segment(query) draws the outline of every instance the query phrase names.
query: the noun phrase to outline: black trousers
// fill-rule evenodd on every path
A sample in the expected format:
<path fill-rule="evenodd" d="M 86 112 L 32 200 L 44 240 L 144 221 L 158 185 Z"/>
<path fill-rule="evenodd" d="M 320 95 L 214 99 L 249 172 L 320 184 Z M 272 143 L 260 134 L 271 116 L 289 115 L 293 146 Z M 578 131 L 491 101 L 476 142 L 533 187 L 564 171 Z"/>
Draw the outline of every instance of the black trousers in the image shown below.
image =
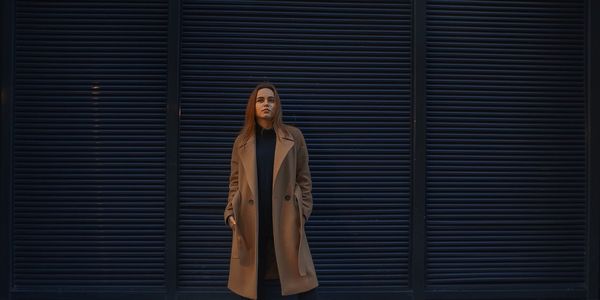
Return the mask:
<path fill-rule="evenodd" d="M 258 286 L 258 300 L 276 300 L 283 299 L 290 300 L 294 299 L 301 300 L 314 300 L 318 299 L 318 288 L 313 289 L 306 292 L 301 293 L 293 295 L 285 296 L 281 296 L 281 289 L 279 279 L 264 279 L 259 281 Z M 239 296 L 243 299 L 250 299 L 248 298 Z"/>

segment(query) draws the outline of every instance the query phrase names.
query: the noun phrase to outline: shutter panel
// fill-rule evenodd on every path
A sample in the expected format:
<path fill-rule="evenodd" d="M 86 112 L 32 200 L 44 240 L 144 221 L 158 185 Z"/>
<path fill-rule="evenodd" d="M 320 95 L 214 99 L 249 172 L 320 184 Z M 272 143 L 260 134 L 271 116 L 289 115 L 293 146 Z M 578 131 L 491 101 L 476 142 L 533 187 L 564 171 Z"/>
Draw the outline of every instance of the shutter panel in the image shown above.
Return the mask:
<path fill-rule="evenodd" d="M 584 280 L 584 258 L 586 234 L 585 176 L 584 27 L 584 1 L 441 1 L 429 0 L 427 4 L 427 248 L 426 283 L 430 286 L 449 286 L 495 284 L 553 285 L 582 288 Z"/>
<path fill-rule="evenodd" d="M 306 227 L 321 288 L 342 292 L 361 290 L 376 293 L 406 290 L 408 285 L 411 121 L 411 7 L 409 1 L 333 3 L 327 2 L 253 1 L 251 5 L 235 5 L 218 1 L 183 1 L 183 16 L 181 62 L 181 106 L 180 182 L 179 285 L 185 288 L 226 289 L 231 237 L 222 217 L 226 202 L 231 146 L 237 132 L 242 126 L 244 110 L 249 93 L 258 81 L 269 79 L 277 85 L 283 102 L 284 120 L 299 127 L 304 133 L 308 145 L 313 179 L 314 212 Z"/>
<path fill-rule="evenodd" d="M 14 288 L 46 287 L 59 289 L 81 287 L 163 287 L 165 283 L 165 125 L 166 119 L 167 1 L 31 1 L 17 0 L 16 5 L 16 60 L 14 134 L 14 197 L 13 218 Z"/>

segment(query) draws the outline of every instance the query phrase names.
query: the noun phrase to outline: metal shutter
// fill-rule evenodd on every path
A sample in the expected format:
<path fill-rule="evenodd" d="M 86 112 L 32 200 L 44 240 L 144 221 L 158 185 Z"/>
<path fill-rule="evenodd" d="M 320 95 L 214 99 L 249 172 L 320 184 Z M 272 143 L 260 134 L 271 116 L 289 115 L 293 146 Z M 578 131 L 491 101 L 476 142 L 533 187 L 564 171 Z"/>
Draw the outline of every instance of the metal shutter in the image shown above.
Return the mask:
<path fill-rule="evenodd" d="M 16 44 L 14 116 L 14 165 L 13 248 L 14 258 L 13 289 L 18 290 L 64 289 L 93 287 L 163 287 L 165 283 L 165 127 L 166 119 L 167 1 L 33 1 L 17 0 L 16 5 Z"/>
<path fill-rule="evenodd" d="M 493 289 L 493 285 L 518 284 L 522 287 L 583 288 L 586 235 L 586 180 L 584 70 L 584 1 L 445 1 L 429 0 L 427 4 L 427 71 L 427 226 L 426 284 L 437 289 L 441 287 Z"/>
<path fill-rule="evenodd" d="M 180 154 L 179 285 L 183 288 L 225 292 L 229 260 L 230 234 L 221 217 L 226 201 L 231 145 L 241 125 L 248 94 L 258 81 L 269 79 L 277 85 L 283 101 L 284 120 L 299 127 L 304 133 L 308 144 L 314 189 L 314 213 L 306 228 L 322 289 L 340 292 L 394 293 L 408 288 L 409 217 L 411 172 L 411 6 L 409 1 L 343 2 L 252 1 L 246 4 L 216 1 L 183 1 L 181 61 L 181 133 Z"/>

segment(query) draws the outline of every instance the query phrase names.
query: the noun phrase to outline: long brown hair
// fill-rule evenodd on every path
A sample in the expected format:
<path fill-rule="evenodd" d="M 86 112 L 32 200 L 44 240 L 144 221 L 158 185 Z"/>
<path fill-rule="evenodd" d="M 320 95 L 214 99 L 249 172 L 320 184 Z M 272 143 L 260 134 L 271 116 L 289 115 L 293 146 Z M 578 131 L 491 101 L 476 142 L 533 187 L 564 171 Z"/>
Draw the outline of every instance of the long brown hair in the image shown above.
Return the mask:
<path fill-rule="evenodd" d="M 282 120 L 282 109 L 281 100 L 274 84 L 267 81 L 264 81 L 257 84 L 249 96 L 246 108 L 244 125 L 240 132 L 242 142 L 246 142 L 249 138 L 255 134 L 256 126 L 255 127 L 256 119 L 255 121 L 256 108 L 255 104 L 258 91 L 263 88 L 268 88 L 273 91 L 275 100 L 275 108 L 273 112 L 273 120 L 272 118 L 273 127 L 276 133 L 277 133 L 280 128 L 286 136 L 290 134 L 286 129 Z"/>

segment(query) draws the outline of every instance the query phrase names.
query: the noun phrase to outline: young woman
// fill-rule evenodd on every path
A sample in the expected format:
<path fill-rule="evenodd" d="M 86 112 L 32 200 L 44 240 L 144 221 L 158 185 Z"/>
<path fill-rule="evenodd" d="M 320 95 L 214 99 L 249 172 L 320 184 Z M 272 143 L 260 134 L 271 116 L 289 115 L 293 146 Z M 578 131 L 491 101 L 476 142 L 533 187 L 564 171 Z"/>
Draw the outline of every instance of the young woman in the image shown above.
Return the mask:
<path fill-rule="evenodd" d="M 227 204 L 224 213 L 224 218 L 232 232 L 232 241 L 228 288 L 243 298 L 264 299 L 269 288 L 280 287 L 280 293 L 284 296 L 298 294 L 299 298 L 315 298 L 318 282 L 312 258 L 303 226 L 310 216 L 313 208 L 312 195 L 312 185 L 307 147 L 302 133 L 298 128 L 282 123 L 281 101 L 274 85 L 268 82 L 263 82 L 258 84 L 250 94 L 246 109 L 244 126 L 234 142 L 231 157 L 231 169 Z"/>

